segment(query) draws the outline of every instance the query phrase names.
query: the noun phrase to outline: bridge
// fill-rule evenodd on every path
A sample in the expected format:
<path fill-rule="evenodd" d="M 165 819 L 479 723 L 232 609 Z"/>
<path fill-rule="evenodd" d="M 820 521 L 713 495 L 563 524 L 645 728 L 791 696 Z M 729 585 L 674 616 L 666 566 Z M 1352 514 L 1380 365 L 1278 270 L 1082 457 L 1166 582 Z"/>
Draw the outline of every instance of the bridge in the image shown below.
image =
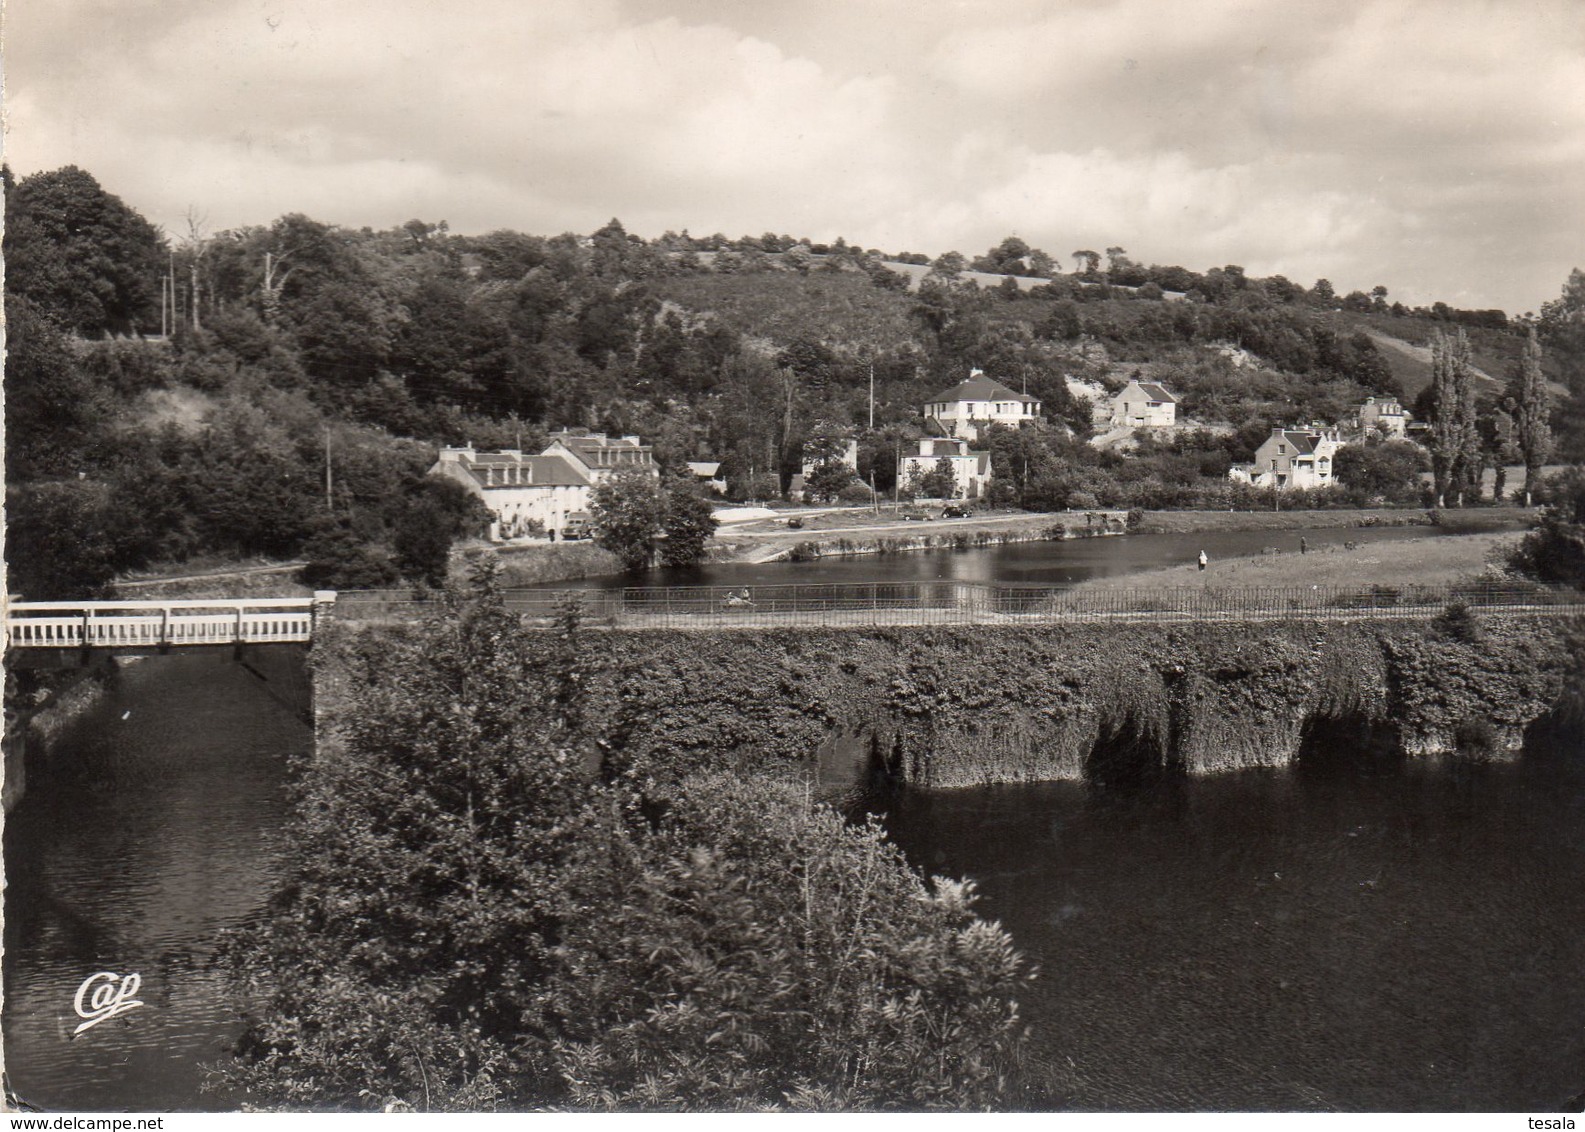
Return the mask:
<path fill-rule="evenodd" d="M 312 598 L 258 598 L 219 600 L 116 600 L 81 602 L 7 602 L 5 617 L 6 643 L 12 649 L 155 651 L 181 646 L 305 643 L 311 640 L 317 619 L 322 618 L 335 599 L 334 592 L 319 592 Z"/>
<path fill-rule="evenodd" d="M 576 603 L 582 623 L 590 628 L 699 630 L 840 627 L 1271 622 L 1285 620 L 1430 620 L 1459 605 L 1478 613 L 1541 616 L 1585 616 L 1585 592 L 1537 585 L 1382 586 L 1081 588 L 947 581 L 744 586 L 644 587 L 607 590 L 521 590 L 509 592 L 506 605 L 533 627 L 551 628 L 569 604 Z M 436 609 L 437 602 L 408 591 L 320 591 L 311 598 L 10 603 L 4 620 L 10 649 L 151 652 L 175 647 L 307 643 L 326 617 L 361 623 L 413 621 Z"/>

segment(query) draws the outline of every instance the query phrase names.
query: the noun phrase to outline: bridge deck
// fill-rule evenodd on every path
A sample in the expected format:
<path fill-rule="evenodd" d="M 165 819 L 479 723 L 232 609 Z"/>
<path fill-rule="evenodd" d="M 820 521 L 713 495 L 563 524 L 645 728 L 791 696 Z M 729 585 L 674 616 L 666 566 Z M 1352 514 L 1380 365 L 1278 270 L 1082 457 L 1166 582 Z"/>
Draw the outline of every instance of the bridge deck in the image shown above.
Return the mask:
<path fill-rule="evenodd" d="M 1585 616 L 1585 592 L 1536 586 L 1247 588 L 1215 590 L 1205 588 L 1086 590 L 954 582 L 762 586 L 749 591 L 723 587 L 655 587 L 610 591 L 516 591 L 507 601 L 532 626 L 550 627 L 570 603 L 577 603 L 582 623 L 596 628 L 688 630 L 892 626 L 1047 625 L 1109 623 L 1256 623 L 1286 620 L 1426 620 L 1461 604 L 1478 613 L 1558 617 Z M 318 594 L 316 598 L 170 602 L 12 603 L 5 613 L 9 648 L 134 650 L 172 647 L 308 642 L 333 601 L 338 619 L 361 622 L 410 621 L 432 612 L 437 606 L 406 591 Z"/>

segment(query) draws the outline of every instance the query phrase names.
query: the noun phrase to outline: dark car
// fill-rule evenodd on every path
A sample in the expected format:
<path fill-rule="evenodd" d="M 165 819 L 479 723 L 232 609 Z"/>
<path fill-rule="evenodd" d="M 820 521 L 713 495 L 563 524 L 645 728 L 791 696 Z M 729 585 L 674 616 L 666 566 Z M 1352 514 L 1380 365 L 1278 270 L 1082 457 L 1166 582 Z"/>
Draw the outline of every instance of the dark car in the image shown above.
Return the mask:
<path fill-rule="evenodd" d="M 919 507 L 906 507 L 901 512 L 901 518 L 908 521 L 916 520 L 920 521 L 929 520 L 931 517 L 927 511 Z"/>
<path fill-rule="evenodd" d="M 802 529 L 804 525 L 803 518 L 796 516 L 791 516 L 786 521 L 786 526 L 790 529 Z"/>
<path fill-rule="evenodd" d="M 973 514 L 973 509 L 969 506 L 965 504 L 960 504 L 948 503 L 943 510 L 943 518 L 960 518 L 971 517 Z"/>

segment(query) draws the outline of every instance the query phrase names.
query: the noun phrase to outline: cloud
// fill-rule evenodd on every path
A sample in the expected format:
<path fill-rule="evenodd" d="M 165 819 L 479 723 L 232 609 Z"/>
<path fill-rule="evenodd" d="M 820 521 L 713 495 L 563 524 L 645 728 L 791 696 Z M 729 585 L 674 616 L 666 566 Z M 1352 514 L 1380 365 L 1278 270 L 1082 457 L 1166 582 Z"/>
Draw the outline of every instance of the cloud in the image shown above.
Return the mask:
<path fill-rule="evenodd" d="M 1324 274 L 1344 289 L 1384 283 L 1409 298 L 1525 308 L 1550 298 L 1578 256 L 1577 221 L 1585 200 L 1585 8 L 1565 1 L 1387 0 L 1372 5 L 1204 0 L 1188 7 L 1154 0 L 1012 0 L 992 7 L 940 2 L 801 0 L 754 6 L 715 0 L 478 0 L 455 6 L 431 0 L 58 0 L 8 10 L 8 158 L 19 172 L 78 163 L 153 219 L 175 228 L 193 203 L 218 227 L 266 222 L 289 210 L 356 226 L 446 218 L 456 230 L 589 231 L 615 214 L 634 231 L 785 232 L 903 250 L 976 252 L 1013 231 L 1061 256 L 1073 247 L 1123 243 L 1139 258 L 1200 268 L 1229 261 L 1307 281 Z"/>

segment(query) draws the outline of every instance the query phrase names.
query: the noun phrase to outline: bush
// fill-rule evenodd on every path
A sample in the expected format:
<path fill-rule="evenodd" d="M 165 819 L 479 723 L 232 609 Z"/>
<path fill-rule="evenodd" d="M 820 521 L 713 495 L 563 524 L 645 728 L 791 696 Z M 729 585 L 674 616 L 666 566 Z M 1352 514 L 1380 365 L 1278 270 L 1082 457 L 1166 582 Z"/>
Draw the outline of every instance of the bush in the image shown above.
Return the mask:
<path fill-rule="evenodd" d="M 841 489 L 836 498 L 839 503 L 852 506 L 867 506 L 872 504 L 874 500 L 874 492 L 866 485 L 858 481 L 854 481 Z"/>
<path fill-rule="evenodd" d="M 972 885 L 919 880 L 873 822 L 854 829 L 795 785 L 716 776 L 667 782 L 627 762 L 623 720 L 586 720 L 576 606 L 563 611 L 561 632 L 533 633 L 509 612 L 488 569 L 476 598 L 451 593 L 426 627 L 327 640 L 345 674 L 346 702 L 329 709 L 316 758 L 301 765 L 300 801 L 289 826 L 288 874 L 266 917 L 227 946 L 229 969 L 258 1014 L 222 1075 L 258 1104 L 296 1109 L 747 1108 L 976 1108 L 1008 1105 L 1023 1035 L 1013 995 L 1027 976 L 1006 932 L 974 916 Z"/>
<path fill-rule="evenodd" d="M 1510 560 L 1510 565 L 1519 572 L 1545 582 L 1585 586 L 1585 468 L 1574 467 L 1543 482 L 1543 497 L 1547 502 L 1538 527 L 1526 535 Z"/>

